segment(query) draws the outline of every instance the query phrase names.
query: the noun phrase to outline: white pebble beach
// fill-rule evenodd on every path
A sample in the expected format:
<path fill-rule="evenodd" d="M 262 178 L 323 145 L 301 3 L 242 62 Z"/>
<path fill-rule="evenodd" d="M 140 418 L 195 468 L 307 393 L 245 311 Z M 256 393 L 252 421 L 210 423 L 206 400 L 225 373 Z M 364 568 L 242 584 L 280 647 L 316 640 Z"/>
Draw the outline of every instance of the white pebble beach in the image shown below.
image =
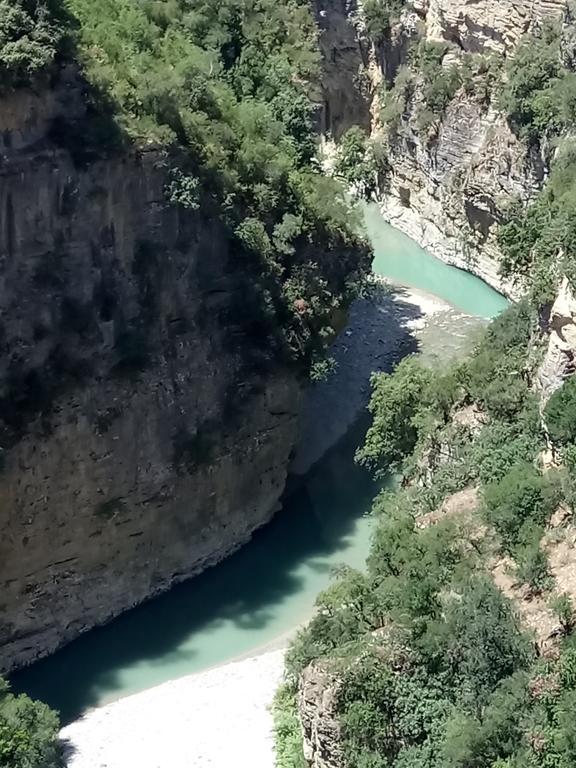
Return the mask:
<path fill-rule="evenodd" d="M 80 719 L 62 729 L 61 735 L 69 751 L 67 768 L 274 768 L 273 727 L 270 705 L 282 679 L 284 650 L 275 650 L 166 683 L 88 712 Z"/>

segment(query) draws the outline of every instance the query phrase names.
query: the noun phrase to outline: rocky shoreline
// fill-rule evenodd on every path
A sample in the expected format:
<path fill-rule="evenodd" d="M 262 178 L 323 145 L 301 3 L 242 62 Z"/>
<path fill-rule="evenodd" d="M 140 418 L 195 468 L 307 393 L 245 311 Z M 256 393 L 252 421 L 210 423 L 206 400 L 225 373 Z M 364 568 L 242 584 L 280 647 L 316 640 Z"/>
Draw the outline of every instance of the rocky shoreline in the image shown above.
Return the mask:
<path fill-rule="evenodd" d="M 370 392 L 370 377 L 373 372 L 390 371 L 404 356 L 418 352 L 430 358 L 450 357 L 465 346 L 465 338 L 473 328 L 482 325 L 484 321 L 458 311 L 445 301 L 415 288 L 393 284 L 382 278 L 375 278 L 370 297 L 356 301 L 352 307 L 348 325 L 331 347 L 329 354 L 335 362 L 336 370 L 327 380 L 310 387 L 306 395 L 301 418 L 301 439 L 289 471 L 295 475 L 304 475 L 347 431 L 368 403 Z M 441 334 L 441 344 L 436 343 L 436 330 Z"/>

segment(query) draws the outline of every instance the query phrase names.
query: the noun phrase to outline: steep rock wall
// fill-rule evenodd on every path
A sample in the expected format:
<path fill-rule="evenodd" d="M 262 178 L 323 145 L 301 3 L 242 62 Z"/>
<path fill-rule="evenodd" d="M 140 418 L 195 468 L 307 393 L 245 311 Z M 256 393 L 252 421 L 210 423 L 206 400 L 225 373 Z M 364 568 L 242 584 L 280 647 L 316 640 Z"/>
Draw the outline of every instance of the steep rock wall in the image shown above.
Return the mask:
<path fill-rule="evenodd" d="M 319 43 L 323 64 L 323 76 L 318 95 L 319 131 L 323 134 L 331 134 L 336 140 L 350 128 L 355 125 L 361 125 L 368 129 L 371 123 L 370 104 L 372 97 L 372 84 L 368 74 L 371 48 L 359 25 L 358 6 L 357 0 L 314 0 L 313 7 L 319 32 Z"/>
<path fill-rule="evenodd" d="M 302 727 L 304 757 L 313 768 L 340 768 L 344 763 L 344 756 L 341 741 L 341 727 L 337 711 L 338 697 L 342 682 L 330 668 L 330 664 L 320 661 L 311 664 L 303 670 L 299 680 L 297 703 L 299 716 Z"/>
<path fill-rule="evenodd" d="M 531 162 L 522 143 L 513 136 L 502 117 L 493 110 L 483 111 L 479 104 L 462 96 L 452 101 L 438 127 L 438 133 L 433 143 L 429 143 L 412 121 L 408 121 L 404 130 L 389 142 L 389 159 L 391 170 L 387 189 L 381 200 L 381 210 L 387 220 L 443 261 L 472 272 L 509 297 L 517 296 L 515 288 L 500 277 L 498 268 L 499 250 L 496 241 L 496 228 L 502 217 L 502 208 L 512 197 L 524 199 L 536 192 L 543 178 L 543 166 L 537 157 Z"/>
<path fill-rule="evenodd" d="M 539 392 L 542 407 L 544 407 L 551 396 L 561 387 L 565 380 L 576 373 L 576 298 L 567 278 L 564 277 L 555 301 L 552 307 L 548 324 L 548 344 L 544 358 L 537 374 L 536 385 Z"/>
<path fill-rule="evenodd" d="M 545 162 L 537 151 L 531 151 L 513 135 L 504 118 L 496 109 L 460 89 L 440 119 L 423 127 L 418 114 L 423 104 L 417 92 L 402 117 L 400 128 L 386 135 L 389 169 L 380 197 L 384 217 L 440 259 L 470 271 L 510 297 L 515 298 L 522 290 L 503 280 L 498 273 L 499 250 L 496 240 L 497 225 L 502 220 L 503 206 L 512 198 L 527 200 L 539 189 L 545 177 Z M 338 72 L 358 72 L 354 81 L 362 85 L 357 89 L 356 104 L 348 117 L 357 116 L 356 124 L 365 125 L 367 113 L 371 115 L 373 133 L 382 132 L 379 116 L 383 93 L 381 82 L 391 83 L 400 66 L 407 62 L 411 41 L 447 42 L 454 47 L 445 58 L 444 66 L 455 64 L 462 52 L 496 55 L 500 59 L 512 54 L 522 35 L 547 19 L 560 19 L 567 9 L 565 0 L 407 0 L 399 23 L 394 25 L 387 39 L 374 44 L 369 38 L 363 21 L 361 4 L 332 0 L 327 16 L 334 27 L 356 35 L 357 45 L 337 46 L 344 35 L 342 31 L 337 38 L 327 36 L 329 55 L 324 51 L 327 102 L 336 100 L 335 71 L 328 58 L 339 61 Z M 339 120 L 339 110 L 331 107 L 328 129 L 336 137 L 349 128 L 349 120 Z"/>
<path fill-rule="evenodd" d="M 164 190 L 168 175 L 162 158 L 155 150 L 80 166 L 50 139 L 59 115 L 82 108 L 70 82 L 59 93 L 19 94 L 4 101 L 0 117 L 0 481 L 0 671 L 6 671 L 52 651 L 84 631 L 225 557 L 271 517 L 284 486 L 289 456 L 296 439 L 300 389 L 297 379 L 255 347 L 245 320 L 243 271 L 218 220 L 167 205 Z"/>

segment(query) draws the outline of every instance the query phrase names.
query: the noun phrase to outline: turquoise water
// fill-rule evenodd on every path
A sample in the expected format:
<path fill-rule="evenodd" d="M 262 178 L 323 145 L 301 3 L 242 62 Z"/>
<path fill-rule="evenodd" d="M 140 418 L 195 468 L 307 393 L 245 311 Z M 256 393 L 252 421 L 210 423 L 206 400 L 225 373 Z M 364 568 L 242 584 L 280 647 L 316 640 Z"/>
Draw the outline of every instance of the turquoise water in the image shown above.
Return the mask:
<path fill-rule="evenodd" d="M 64 722 L 74 719 L 86 709 L 217 664 L 271 642 L 309 617 L 317 594 L 327 585 L 333 567 L 343 562 L 361 568 L 369 546 L 370 521 L 365 515 L 377 490 L 366 473 L 354 465 L 353 454 L 368 425 L 361 420 L 343 440 L 310 472 L 304 484 L 291 493 L 282 511 L 242 549 L 213 569 L 130 611 L 104 627 L 94 629 L 54 655 L 13 676 L 13 687 L 43 700 L 60 711 Z"/>
<path fill-rule="evenodd" d="M 366 227 L 375 252 L 374 271 L 400 283 L 415 287 L 442 298 L 467 314 L 488 318 L 494 317 L 506 308 L 508 302 L 504 297 L 489 286 L 471 274 L 443 263 L 431 256 L 408 237 L 384 222 L 375 203 L 365 207 L 365 217 Z"/>
<path fill-rule="evenodd" d="M 288 492 L 282 511 L 248 545 L 220 565 L 129 612 L 104 627 L 95 629 L 49 658 L 14 676 L 12 683 L 16 691 L 24 691 L 60 710 L 65 722 L 77 717 L 86 709 L 248 653 L 281 637 L 311 615 L 316 594 L 327 585 L 334 567 L 343 562 L 360 568 L 368 551 L 371 522 L 366 514 L 377 489 L 368 475 L 353 464 L 354 451 L 366 432 L 366 416 L 362 416 L 350 432 L 323 458 L 299 487 Z M 506 306 L 506 300 L 476 278 L 436 261 L 408 238 L 389 227 L 372 207 L 367 213 L 367 225 L 376 250 L 375 268 L 380 274 L 440 296 L 469 313 L 490 318 Z"/>

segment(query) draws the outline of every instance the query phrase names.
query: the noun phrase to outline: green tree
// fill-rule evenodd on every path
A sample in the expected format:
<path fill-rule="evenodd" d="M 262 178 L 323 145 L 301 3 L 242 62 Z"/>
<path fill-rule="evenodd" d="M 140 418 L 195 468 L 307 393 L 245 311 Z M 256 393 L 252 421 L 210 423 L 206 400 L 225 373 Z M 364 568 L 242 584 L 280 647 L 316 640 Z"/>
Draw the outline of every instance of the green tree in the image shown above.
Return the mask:
<path fill-rule="evenodd" d="M 372 424 L 367 433 L 364 446 L 356 452 L 356 460 L 380 475 L 400 469 L 403 462 L 415 448 L 419 436 L 417 418 L 430 402 L 429 390 L 434 374 L 415 358 L 407 358 L 400 362 L 393 374 L 375 374 L 372 378 L 372 393 L 369 409 L 373 417 Z"/>
<path fill-rule="evenodd" d="M 576 626 L 576 611 L 572 599 L 568 593 L 563 593 L 554 597 L 551 602 L 550 607 L 557 615 L 563 631 L 565 635 L 570 635 Z"/>
<path fill-rule="evenodd" d="M 54 61 L 63 39 L 63 15 L 58 0 L 0 0 L 0 90 L 27 85 L 48 68 Z"/>
<path fill-rule="evenodd" d="M 349 129 L 342 138 L 338 146 L 338 153 L 334 168 L 334 174 L 353 187 L 359 195 L 369 199 L 376 190 L 379 170 L 377 158 L 374 153 L 374 140 L 369 139 L 363 130 L 357 126 Z"/>
<path fill-rule="evenodd" d="M 561 126 L 558 98 L 556 88 L 562 75 L 562 68 L 560 56 L 560 36 L 555 26 L 546 25 L 539 36 L 527 36 L 516 51 L 507 68 L 507 80 L 500 97 L 500 107 L 508 114 L 511 125 L 520 135 L 532 141 L 551 131 L 556 133 Z"/>
<path fill-rule="evenodd" d="M 489 484 L 484 490 L 485 513 L 487 521 L 494 526 L 502 538 L 503 545 L 511 553 L 517 545 L 532 540 L 534 528 L 543 527 L 559 501 L 559 491 L 555 482 L 543 476 L 531 465 L 519 464 L 511 469 L 500 481 Z"/>
<path fill-rule="evenodd" d="M 58 728 L 58 717 L 46 705 L 31 700 L 26 696 L 16 696 L 11 693 L 6 683 L 0 679 L 0 765 L 4 768 L 63 768 L 64 764 L 60 745 L 57 738 Z"/>

